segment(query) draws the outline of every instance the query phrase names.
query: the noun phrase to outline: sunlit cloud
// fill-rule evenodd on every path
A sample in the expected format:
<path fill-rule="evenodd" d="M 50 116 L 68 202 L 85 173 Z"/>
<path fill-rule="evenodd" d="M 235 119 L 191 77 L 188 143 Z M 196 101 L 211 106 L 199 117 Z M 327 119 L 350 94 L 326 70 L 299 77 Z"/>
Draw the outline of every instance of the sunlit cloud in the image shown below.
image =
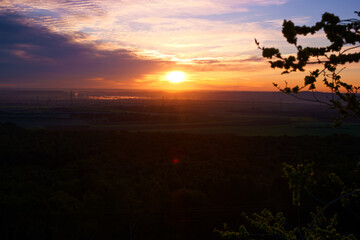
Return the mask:
<path fill-rule="evenodd" d="M 185 0 L 181 1 L 149 0 L 118 1 L 112 0 L 84 0 L 80 1 L 62 0 L 50 0 L 44 1 L 32 0 L 1 1 L 0 5 L 4 8 L 23 13 L 27 15 L 29 20 L 60 32 L 81 32 L 89 36 L 83 36 L 82 40 L 88 40 L 99 41 L 109 48 L 126 48 L 138 51 L 139 53 L 146 52 L 156 49 L 159 57 L 171 55 L 175 58 L 212 57 L 234 53 L 235 45 L 248 49 L 249 39 L 253 39 L 255 31 L 259 33 L 261 28 L 254 23 L 237 22 L 231 23 L 197 18 L 198 16 L 247 12 L 249 6 L 260 5 L 277 5 L 286 3 L 286 0 L 226 0 L 222 1 L 208 0 L 201 0 L 195 1 Z M 248 40 L 245 46 L 244 39 Z M 269 36 L 274 36 L 270 32 Z"/>
<path fill-rule="evenodd" d="M 44 86 L 48 87 L 61 86 L 71 86 L 82 87 L 89 86 L 98 87 L 113 86 L 113 84 L 124 83 L 129 85 L 135 78 L 141 78 L 143 75 L 158 71 L 166 67 L 169 63 L 155 60 L 141 59 L 132 52 L 125 49 L 112 50 L 112 51 L 99 49 L 93 44 L 89 44 L 79 43 L 73 40 L 73 36 L 55 33 L 46 28 L 27 24 L 25 19 L 21 16 L 14 14 L 4 14 L 0 16 L 0 43 L 2 47 L 0 50 L 0 70 L 1 74 L 0 83 L 10 82 L 22 84 L 23 86 L 34 87 Z"/>
<path fill-rule="evenodd" d="M 279 47 L 284 55 L 296 52 L 295 48 L 287 44 L 280 30 L 284 18 L 275 14 L 268 18 L 268 11 L 259 11 L 259 16 L 254 18 L 253 9 L 276 9 L 293 2 L 289 0 L 186 0 L 179 1 L 157 0 L 0 0 L 0 14 L 21 16 L 18 20 L 22 26 L 45 30 L 45 34 L 36 31 L 37 37 L 33 39 L 42 39 L 44 45 L 34 44 L 34 40 L 16 41 L 5 49 L 0 50 L 0 55 L 5 57 L 0 62 L 21 63 L 32 82 L 41 84 L 39 70 L 46 65 L 48 70 L 41 72 L 43 78 L 54 79 L 63 83 L 73 84 L 69 78 L 75 79 L 79 86 L 109 86 L 143 88 L 173 88 L 173 86 L 161 80 L 168 71 L 185 71 L 190 80 L 182 83 L 182 89 L 201 88 L 218 88 L 243 90 L 244 86 L 254 89 L 266 88 L 266 84 L 271 87 L 271 80 L 264 84 L 265 78 L 279 78 L 279 72 L 272 71 L 254 42 L 254 38 L 261 42 L 262 46 Z M 298 39 L 305 46 L 322 46 L 327 44 L 322 33 Z M 294 15 L 291 19 L 297 24 L 311 24 L 314 19 L 305 12 L 303 15 Z M 64 56 L 55 54 L 52 48 L 64 50 Z M 11 79 L 19 81 L 20 75 L 14 71 Z M 46 36 L 57 39 L 51 44 L 44 40 Z M 55 48 L 55 43 L 60 45 Z M 22 32 L 19 36 L 25 36 Z"/>
<path fill-rule="evenodd" d="M 275 40 L 281 36 L 278 31 L 264 31 L 261 23 L 254 22 L 217 20 L 207 19 L 206 16 L 234 13 L 239 14 L 239 18 L 253 6 L 278 5 L 286 3 L 286 0 L 229 0 L 219 1 L 211 0 L 185 1 L 145 0 L 122 1 L 108 0 L 103 1 L 95 0 L 78 1 L 64 0 L 50 0 L 45 1 L 33 0 L 1 1 L 0 6 L 9 11 L 21 12 L 29 22 L 44 26 L 55 32 L 70 34 L 73 40 L 82 43 L 96 42 L 96 46 L 100 49 L 114 51 L 118 49 L 126 49 L 146 59 L 156 59 L 164 61 L 171 61 L 181 65 L 188 65 L 189 71 L 233 71 L 244 70 L 246 63 L 240 64 L 238 63 L 259 54 L 253 41 L 254 37 L 270 40 Z M 16 51 L 23 57 L 30 57 L 20 51 Z M 253 69 L 250 62 L 246 68 Z M 208 59 L 202 62 L 198 59 Z"/>

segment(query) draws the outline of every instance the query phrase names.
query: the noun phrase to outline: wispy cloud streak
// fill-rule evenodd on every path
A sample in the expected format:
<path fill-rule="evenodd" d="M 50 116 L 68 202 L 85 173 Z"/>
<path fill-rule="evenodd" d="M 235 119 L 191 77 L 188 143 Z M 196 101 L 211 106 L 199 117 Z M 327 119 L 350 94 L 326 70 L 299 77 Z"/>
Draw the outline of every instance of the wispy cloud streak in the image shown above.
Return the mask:
<path fill-rule="evenodd" d="M 6 9 L 24 13 L 34 22 L 59 32 L 82 32 L 88 35 L 87 39 L 99 41 L 109 48 L 126 48 L 139 53 L 150 52 L 155 50 L 159 53 L 156 57 L 165 57 L 172 56 L 173 60 L 180 59 L 190 59 L 196 57 L 217 57 L 234 52 L 241 52 L 245 49 L 248 49 L 255 32 L 262 33 L 260 24 L 243 21 L 232 22 L 198 18 L 202 16 L 236 13 L 241 17 L 241 13 L 247 12 L 251 6 L 282 5 L 288 0 L 225 0 L 221 1 L 215 0 L 186 0 L 178 1 L 156 0 L 120 0 L 49 0 L 45 1 L 33 0 L 4 0 L 0 5 Z M 271 32 L 268 37 L 273 36 Z"/>

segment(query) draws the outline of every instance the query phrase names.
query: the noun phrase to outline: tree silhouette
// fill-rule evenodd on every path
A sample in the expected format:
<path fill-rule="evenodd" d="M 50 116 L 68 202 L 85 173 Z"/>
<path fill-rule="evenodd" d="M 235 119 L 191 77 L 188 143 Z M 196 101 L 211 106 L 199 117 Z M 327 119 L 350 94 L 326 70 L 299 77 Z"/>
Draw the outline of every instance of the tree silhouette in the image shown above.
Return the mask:
<path fill-rule="evenodd" d="M 262 50 L 263 58 L 271 59 L 270 63 L 272 68 L 279 68 L 284 70 L 281 74 L 287 74 L 298 71 L 303 72 L 308 65 L 316 65 L 317 68 L 304 77 L 304 84 L 291 87 L 285 81 L 285 87 L 281 88 L 277 83 L 273 85 L 282 92 L 301 98 L 297 94 L 302 90 L 306 90 L 315 91 L 320 81 L 333 93 L 333 98 L 328 101 L 322 101 L 316 98 L 315 93 L 313 99 L 303 99 L 322 103 L 326 104 L 330 107 L 337 110 L 340 115 L 334 125 L 339 125 L 342 119 L 351 116 L 358 118 L 360 117 L 360 105 L 358 93 L 360 87 L 346 82 L 341 79 L 340 73 L 345 69 L 345 65 L 352 63 L 358 63 L 360 59 L 360 52 L 356 51 L 360 46 L 360 19 L 347 19 L 343 20 L 331 13 L 324 13 L 321 20 L 312 26 L 297 26 L 291 21 L 284 20 L 282 32 L 288 43 L 295 46 L 297 50 L 297 55 L 283 56 L 278 48 L 271 48 L 261 47 L 259 42 L 255 39 L 258 48 Z M 318 33 L 323 30 L 330 43 L 328 46 L 320 47 L 304 47 L 298 44 L 298 36 Z M 357 16 L 360 16 L 360 12 L 355 12 Z"/>
<path fill-rule="evenodd" d="M 300 86 L 289 87 L 287 81 L 284 89 L 273 83 L 281 92 L 300 98 L 297 94 L 303 89 L 315 92 L 320 79 L 327 88 L 332 92 L 334 97 L 327 102 L 317 99 L 314 93 L 314 99 L 303 99 L 326 104 L 339 111 L 340 116 L 334 124 L 339 125 L 344 117 L 353 116 L 360 119 L 360 102 L 357 94 L 360 87 L 347 83 L 341 79 L 340 73 L 345 69 L 345 65 L 354 62 L 358 63 L 360 59 L 360 53 L 355 50 L 360 47 L 360 19 L 354 19 L 340 20 L 340 18 L 330 13 L 324 13 L 321 21 L 312 26 L 295 26 L 292 21 L 284 21 L 282 32 L 288 43 L 294 45 L 297 50 L 297 55 L 283 56 L 278 48 L 269 48 L 261 47 L 259 42 L 255 38 L 255 42 L 265 58 L 271 59 L 270 63 L 272 68 L 284 69 L 283 74 L 299 71 L 305 71 L 306 65 L 315 64 L 319 67 L 311 72 L 304 79 L 304 84 Z M 334 173 L 329 173 L 328 180 L 331 184 L 340 186 L 342 190 L 330 201 L 323 201 L 309 190 L 316 182 L 312 163 L 292 165 L 283 163 L 283 176 L 287 179 L 292 196 L 292 205 L 297 208 L 297 225 L 292 226 L 282 212 L 274 214 L 266 208 L 258 213 L 254 213 L 250 216 L 243 214 L 243 218 L 252 226 L 258 229 L 258 233 L 254 234 L 249 233 L 245 226 L 241 225 L 237 230 L 231 230 L 225 223 L 222 229 L 213 230 L 223 239 L 277 239 L 290 240 L 323 239 L 356 240 L 356 236 L 352 234 L 343 234 L 337 227 L 337 214 L 330 215 L 327 210 L 331 206 L 340 202 L 344 206 L 350 203 L 352 199 L 358 197 L 360 192 L 359 179 L 355 178 L 353 183 L 346 185 L 342 179 Z M 297 35 L 314 34 L 322 30 L 325 32 L 327 38 L 330 42 L 330 46 L 320 47 L 304 47 L 298 44 Z M 305 225 L 300 222 L 300 214 L 301 198 L 305 193 L 320 203 L 314 212 L 309 212 L 308 221 Z M 357 176 L 360 169 L 360 161 L 353 174 Z M 360 12 L 355 13 L 360 17 Z"/>

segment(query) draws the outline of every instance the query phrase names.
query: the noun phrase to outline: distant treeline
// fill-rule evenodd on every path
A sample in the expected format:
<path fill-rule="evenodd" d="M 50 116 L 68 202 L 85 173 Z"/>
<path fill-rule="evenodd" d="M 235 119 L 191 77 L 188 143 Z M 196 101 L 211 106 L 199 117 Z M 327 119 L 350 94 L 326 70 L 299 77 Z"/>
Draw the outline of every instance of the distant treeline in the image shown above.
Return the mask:
<path fill-rule="evenodd" d="M 356 176 L 349 174 L 355 167 L 360 155 L 360 138 L 343 135 L 324 137 L 305 136 L 299 137 L 245 137 L 229 135 L 199 135 L 175 133 L 135 133 L 104 131 L 66 131 L 26 130 L 11 124 L 5 123 L 0 125 L 0 235 L 2 239 L 169 239 L 217 239 L 212 230 L 226 222 L 233 226 L 243 223 L 240 212 L 254 212 L 266 207 L 274 211 L 283 211 L 292 221 L 295 209 L 291 208 L 291 198 L 286 181 L 281 178 L 281 163 L 313 162 L 319 181 L 319 188 L 311 190 L 319 197 L 328 200 L 332 198 L 336 188 L 330 185 L 324 187 L 328 173 L 334 171 L 350 183 Z M 350 209 L 340 211 L 339 222 L 341 231 L 352 231 L 359 221 L 359 204 L 353 202 Z M 307 213 L 318 204 L 308 196 L 303 206 L 304 212 L 303 220 L 307 218 Z M 329 210 L 329 214 L 341 207 L 340 206 Z"/>

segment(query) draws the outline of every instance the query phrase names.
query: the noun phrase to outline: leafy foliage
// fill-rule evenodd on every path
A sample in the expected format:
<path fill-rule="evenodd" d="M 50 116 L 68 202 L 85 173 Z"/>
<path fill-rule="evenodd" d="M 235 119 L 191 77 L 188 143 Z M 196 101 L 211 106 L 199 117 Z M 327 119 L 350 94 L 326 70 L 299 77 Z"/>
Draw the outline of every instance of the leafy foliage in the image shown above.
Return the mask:
<path fill-rule="evenodd" d="M 289 164 L 285 163 L 284 164 L 283 170 L 284 176 L 288 179 L 289 189 L 291 190 L 292 194 L 292 199 L 293 205 L 298 206 L 300 206 L 300 197 L 301 191 L 305 190 L 309 187 L 308 186 L 315 183 L 314 176 L 313 167 L 312 169 L 312 164 L 298 164 L 295 169 L 295 167 Z"/>
<path fill-rule="evenodd" d="M 345 69 L 344 65 L 352 63 L 358 63 L 360 60 L 360 53 L 355 50 L 360 47 L 360 19 L 349 19 L 343 20 L 331 13 L 324 13 L 321 20 L 312 26 L 297 26 L 291 21 L 284 20 L 282 32 L 288 43 L 295 46 L 297 55 L 283 56 L 278 48 L 269 48 L 261 47 L 259 42 L 255 38 L 255 42 L 262 51 L 264 58 L 271 59 L 270 63 L 272 68 L 279 68 L 284 70 L 281 74 L 287 74 L 293 72 L 299 71 L 303 72 L 308 65 L 314 64 L 318 67 L 315 71 L 310 71 L 308 75 L 304 77 L 304 84 L 299 86 L 289 87 L 287 82 L 284 88 L 279 87 L 275 82 L 274 86 L 284 93 L 292 95 L 299 98 L 296 94 L 305 89 L 312 91 L 316 90 L 321 79 L 323 83 L 335 96 L 328 102 L 319 101 L 316 97 L 307 100 L 319 102 L 329 105 L 332 108 L 337 110 L 340 116 L 336 121 L 334 125 L 339 125 L 342 119 L 351 116 L 360 117 L 360 102 L 357 94 L 360 87 L 346 82 L 341 79 L 340 73 Z M 312 35 L 323 30 L 330 43 L 328 46 L 320 47 L 305 47 L 298 44 L 298 36 L 303 36 Z M 360 12 L 355 12 L 359 17 Z"/>
<path fill-rule="evenodd" d="M 242 215 L 250 224 L 261 232 L 260 234 L 250 234 L 244 225 L 239 226 L 239 231 L 231 231 L 225 223 L 223 230 L 215 229 L 214 231 L 223 239 L 242 239 L 247 240 L 260 238 L 273 239 L 282 239 L 289 240 L 306 239 L 313 240 L 317 239 L 356 240 L 357 238 L 352 234 L 340 234 L 337 227 L 337 214 L 335 214 L 331 217 L 328 217 L 325 211 L 329 206 L 343 199 L 347 199 L 352 196 L 357 196 L 359 189 L 352 190 L 347 187 L 348 192 L 341 192 L 340 196 L 329 202 L 323 202 L 325 206 L 316 208 L 316 212 L 310 212 L 310 222 L 304 226 L 293 226 L 288 223 L 288 221 L 282 212 L 274 214 L 267 209 L 263 209 L 260 213 L 253 213 L 250 217 L 243 213 Z M 314 183 L 312 164 L 299 164 L 295 167 L 289 164 L 284 164 L 283 171 L 285 177 L 288 178 L 289 188 L 292 192 L 293 196 L 293 206 L 300 207 L 300 193 L 307 189 L 308 186 Z M 339 183 L 345 186 L 340 177 L 333 173 L 332 172 L 329 176 L 331 180 Z"/>

